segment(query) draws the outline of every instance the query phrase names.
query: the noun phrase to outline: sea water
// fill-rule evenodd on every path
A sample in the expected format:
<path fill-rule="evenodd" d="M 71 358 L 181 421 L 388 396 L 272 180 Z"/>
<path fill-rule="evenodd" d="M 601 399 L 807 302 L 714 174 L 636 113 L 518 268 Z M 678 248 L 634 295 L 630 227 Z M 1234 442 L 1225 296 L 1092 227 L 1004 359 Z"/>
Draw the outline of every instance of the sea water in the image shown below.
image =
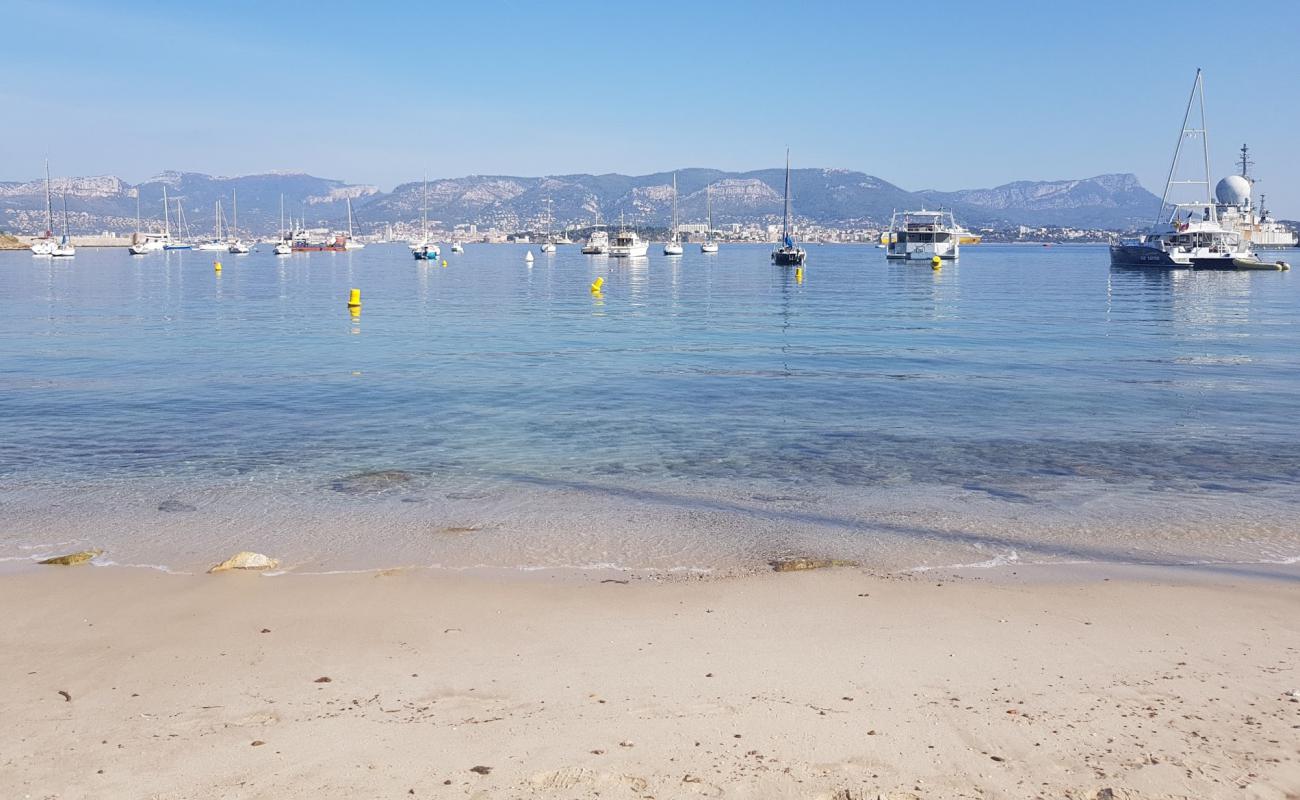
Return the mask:
<path fill-rule="evenodd" d="M 525 261 L 526 245 L 471 245 L 441 261 L 415 262 L 402 244 L 276 258 L 265 245 L 242 257 L 178 251 L 135 257 L 120 249 L 83 249 L 67 260 L 0 252 L 0 560 L 99 546 L 113 563 L 199 569 L 243 548 L 266 552 L 298 571 L 399 566 L 732 570 L 795 554 L 854 559 L 883 570 L 1054 561 L 1226 564 L 1293 561 L 1300 557 L 1300 282 L 1293 273 L 1124 271 L 1110 267 L 1105 247 L 975 246 L 937 272 L 927 264 L 889 262 L 871 245 L 811 246 L 802 276 L 770 264 L 767 246 L 723 244 L 722 252 L 627 260 L 582 256 L 575 245 Z M 363 308 L 355 318 L 344 305 L 351 287 L 361 289 Z"/>

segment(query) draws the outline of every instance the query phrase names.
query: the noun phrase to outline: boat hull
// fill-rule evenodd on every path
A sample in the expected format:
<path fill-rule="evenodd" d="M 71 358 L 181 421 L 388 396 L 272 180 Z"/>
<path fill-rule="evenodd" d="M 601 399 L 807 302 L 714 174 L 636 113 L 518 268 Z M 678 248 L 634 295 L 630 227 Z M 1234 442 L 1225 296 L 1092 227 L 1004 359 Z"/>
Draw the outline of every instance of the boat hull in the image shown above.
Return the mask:
<path fill-rule="evenodd" d="M 1110 249 L 1111 262 L 1112 266 L 1149 268 L 1158 269 L 1199 269 L 1222 270 L 1247 269 L 1281 269 L 1275 264 L 1270 264 L 1231 253 L 1203 254 L 1191 255 L 1181 258 L 1176 258 L 1162 249 L 1143 245 L 1112 245 Z"/>
<path fill-rule="evenodd" d="M 648 253 L 648 244 L 628 247 L 611 246 L 608 254 L 612 257 L 623 258 L 645 257 Z"/>
<path fill-rule="evenodd" d="M 806 261 L 806 252 L 798 248 L 782 248 L 772 252 L 771 257 L 773 264 L 780 266 L 800 266 Z"/>

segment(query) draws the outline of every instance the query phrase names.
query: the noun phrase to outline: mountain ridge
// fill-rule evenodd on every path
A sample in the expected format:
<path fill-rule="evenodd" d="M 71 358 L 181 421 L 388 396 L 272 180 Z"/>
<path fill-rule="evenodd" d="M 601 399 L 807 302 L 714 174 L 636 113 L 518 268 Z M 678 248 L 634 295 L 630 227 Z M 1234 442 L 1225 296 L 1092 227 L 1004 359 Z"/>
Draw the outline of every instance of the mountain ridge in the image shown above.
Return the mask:
<path fill-rule="evenodd" d="M 241 227 L 255 233 L 271 232 L 279 227 L 279 197 L 284 195 L 286 214 L 312 225 L 340 225 L 346 218 L 346 202 L 351 199 L 355 219 L 363 231 L 391 222 L 418 220 L 426 197 L 430 216 L 445 226 L 465 223 L 511 231 L 538 226 L 550 209 L 555 227 L 592 224 L 598 211 L 603 222 L 614 223 L 621 215 L 629 224 L 663 226 L 671 216 L 673 171 L 640 175 L 575 173 L 543 176 L 475 175 L 431 180 L 402 182 L 387 193 L 374 186 L 283 170 L 239 176 L 218 176 L 167 169 L 135 185 L 111 175 L 53 179 L 56 209 L 66 192 L 71 224 L 83 230 L 134 230 L 137 195 L 144 220 L 162 220 L 162 191 L 166 188 L 173 215 L 178 200 L 194 230 L 210 229 L 216 201 L 221 198 L 227 220 L 232 214 L 232 192 L 237 194 Z M 986 227 L 1038 225 L 1128 229 L 1149 222 L 1160 202 L 1130 173 L 1109 173 L 1085 178 L 1050 181 L 1014 181 L 989 188 L 909 191 L 874 175 L 842 168 L 802 168 L 791 171 L 792 207 L 799 222 L 834 227 L 877 227 L 888 222 L 891 211 L 939 205 L 952 209 L 964 225 Z M 680 219 L 703 222 L 711 204 L 714 224 L 779 222 L 783 204 L 784 169 L 772 168 L 740 172 L 693 166 L 676 171 Z M 0 182 L 0 228 L 30 233 L 44 228 L 44 180 Z"/>

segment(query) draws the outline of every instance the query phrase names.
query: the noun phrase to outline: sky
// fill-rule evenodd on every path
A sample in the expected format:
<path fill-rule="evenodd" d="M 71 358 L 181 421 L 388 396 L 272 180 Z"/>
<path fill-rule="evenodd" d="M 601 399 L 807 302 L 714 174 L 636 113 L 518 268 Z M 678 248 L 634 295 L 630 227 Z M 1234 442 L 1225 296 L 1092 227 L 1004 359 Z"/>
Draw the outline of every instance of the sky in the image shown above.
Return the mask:
<path fill-rule="evenodd" d="M 988 187 L 1016 180 L 1054 180 L 1130 171 L 1160 194 L 1196 67 L 1204 67 L 1213 177 L 1230 173 L 1237 148 L 1248 141 L 1268 204 L 1282 217 L 1300 218 L 1300 3 L 1294 2 L 924 2 L 549 2 L 210 2 L 0 0 L 6 35 L 0 55 L 0 106 L 9 112 L 0 132 L 0 181 L 37 178 L 48 153 L 55 175 L 116 175 L 135 183 L 169 168 L 228 176 L 289 169 L 389 189 L 402 181 L 473 174 L 647 173 L 689 167 L 747 170 L 778 166 L 788 145 L 795 166 L 858 169 L 911 190 Z"/>

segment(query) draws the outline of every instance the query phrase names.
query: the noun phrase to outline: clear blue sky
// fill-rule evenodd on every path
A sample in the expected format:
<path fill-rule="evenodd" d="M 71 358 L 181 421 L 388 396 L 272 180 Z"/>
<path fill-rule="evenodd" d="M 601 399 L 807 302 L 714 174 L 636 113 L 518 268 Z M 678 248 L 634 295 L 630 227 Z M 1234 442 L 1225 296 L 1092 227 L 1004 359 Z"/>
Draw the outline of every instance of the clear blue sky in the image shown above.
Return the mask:
<path fill-rule="evenodd" d="M 1262 189 L 1278 212 L 1300 218 L 1300 2 L 763 3 L 691 2 L 622 3 L 224 2 L 209 3 L 0 0 L 5 30 L 0 100 L 7 112 L 0 155 L 0 179 L 34 178 L 47 151 L 59 174 L 116 174 L 134 182 L 168 168 L 231 175 L 288 168 L 382 187 L 428 175 L 647 172 L 690 166 L 748 169 L 776 166 L 787 142 L 797 165 L 851 168 L 878 175 L 909 189 L 983 187 L 1012 180 L 1082 177 L 1105 172 L 1133 172 L 1159 194 L 1194 69 L 1205 67 L 1214 172 L 1226 173 L 1241 142 L 1252 144 Z"/>

